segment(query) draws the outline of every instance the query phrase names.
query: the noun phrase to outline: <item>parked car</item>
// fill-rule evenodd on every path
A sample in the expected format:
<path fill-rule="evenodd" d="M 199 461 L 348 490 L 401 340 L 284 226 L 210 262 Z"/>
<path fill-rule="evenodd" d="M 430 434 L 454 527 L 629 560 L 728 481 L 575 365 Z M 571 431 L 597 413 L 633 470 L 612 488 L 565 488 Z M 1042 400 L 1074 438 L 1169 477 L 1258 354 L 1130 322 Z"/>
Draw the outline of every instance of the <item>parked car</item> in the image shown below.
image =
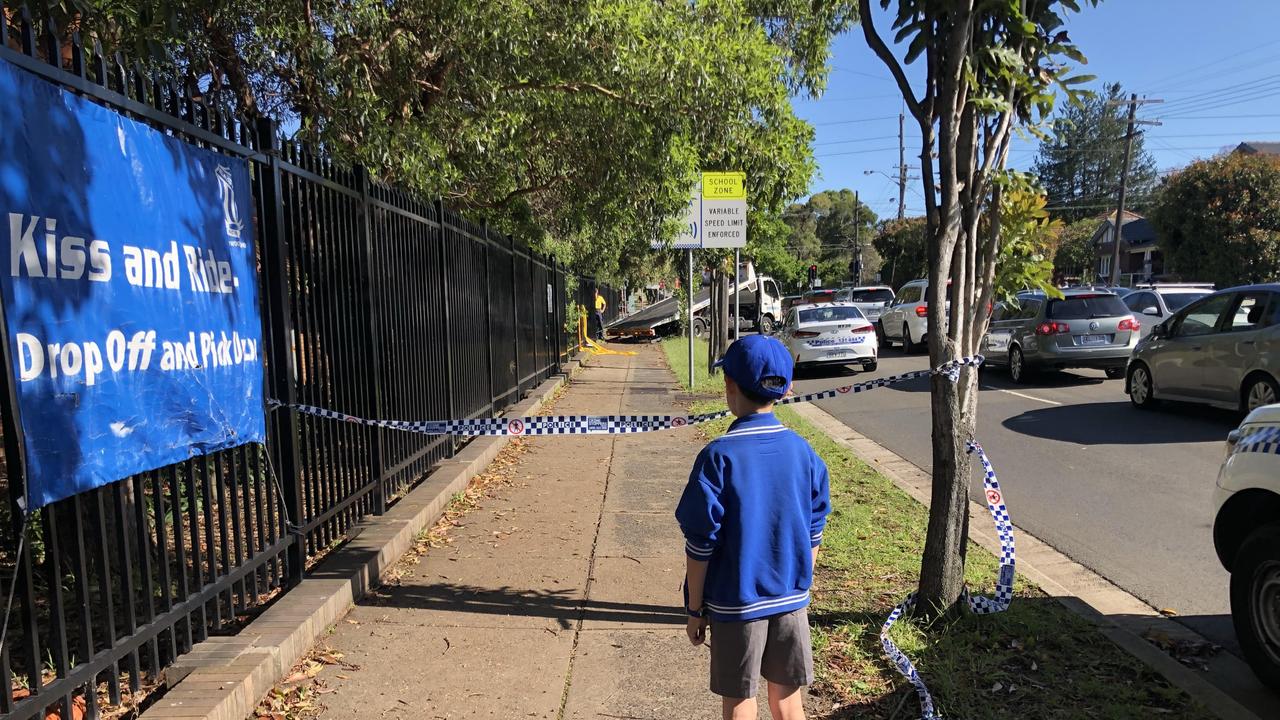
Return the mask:
<path fill-rule="evenodd" d="M 1142 327 L 1141 335 L 1146 336 L 1151 328 L 1188 304 L 1213 292 L 1213 284 L 1178 283 L 1172 284 L 1141 285 L 1122 299 L 1133 313 Z"/>
<path fill-rule="evenodd" d="M 872 371 L 878 367 L 878 343 L 872 323 L 852 303 L 824 303 L 795 306 L 788 314 L 777 337 L 786 345 L 794 359 L 797 367 L 824 365 L 861 365 L 863 370 Z"/>
<path fill-rule="evenodd" d="M 838 301 L 851 303 L 858 307 L 865 317 L 874 323 L 878 320 L 884 309 L 890 305 L 896 296 L 889 286 L 858 286 L 850 288 L 842 289 L 837 296 Z"/>
<path fill-rule="evenodd" d="M 814 304 L 832 302 L 836 301 L 840 291 L 836 289 L 814 289 L 803 294 L 803 304 Z"/>
<path fill-rule="evenodd" d="M 1213 541 L 1217 555 L 1230 576 L 1229 593 L 1234 627 L 1243 655 L 1260 679 L 1275 690 L 1280 691 L 1280 455 L 1275 452 L 1280 439 L 1280 405 L 1264 405 L 1253 410 L 1238 428 L 1229 434 L 1225 457 L 1218 474 L 1214 497 Z"/>
<path fill-rule="evenodd" d="M 926 298 L 929 282 L 925 278 L 908 282 L 899 290 L 890 305 L 882 312 L 878 322 L 878 330 L 882 341 L 886 344 L 897 341 L 902 343 L 904 352 L 909 353 L 921 350 L 927 341 L 928 333 L 927 302 Z M 949 299 L 945 311 L 949 310 Z"/>
<path fill-rule="evenodd" d="M 1163 399 L 1196 402 L 1246 412 L 1280 400 L 1279 368 L 1280 362 L 1280 282 L 1232 288 L 1216 292 L 1191 303 L 1161 323 L 1154 325 L 1150 333 L 1138 345 L 1129 363 L 1125 388 L 1134 406 L 1149 409 Z"/>
<path fill-rule="evenodd" d="M 1138 342 L 1140 326 L 1121 300 L 1112 293 L 1091 290 L 1069 289 L 1058 299 L 1034 293 L 1020 294 L 1016 305 L 1001 304 L 994 308 L 990 324 L 981 346 L 988 364 L 1005 365 L 1015 383 L 1026 382 L 1037 369 L 1094 368 L 1105 370 L 1107 378 L 1123 378 L 1130 354 Z"/>

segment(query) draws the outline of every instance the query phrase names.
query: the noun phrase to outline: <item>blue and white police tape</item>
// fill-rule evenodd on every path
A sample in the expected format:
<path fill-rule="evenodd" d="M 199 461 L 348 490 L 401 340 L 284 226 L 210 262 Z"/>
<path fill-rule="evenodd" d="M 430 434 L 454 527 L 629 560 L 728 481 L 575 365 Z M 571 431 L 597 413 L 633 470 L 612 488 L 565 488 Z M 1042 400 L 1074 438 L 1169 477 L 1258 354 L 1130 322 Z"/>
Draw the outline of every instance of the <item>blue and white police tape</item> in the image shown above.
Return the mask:
<path fill-rule="evenodd" d="M 268 404 L 273 408 L 287 408 L 298 413 L 365 425 L 433 435 L 506 436 L 584 434 L 623 434 L 660 431 L 704 423 L 729 416 L 728 410 L 689 416 L 657 415 L 611 415 L 605 416 L 565 415 L 412 421 L 367 419 L 329 409 L 303 404 L 285 404 L 272 399 Z M 778 401 L 779 405 L 827 399 L 866 391 L 932 375 L 943 375 L 955 381 L 965 366 L 977 367 L 984 361 L 983 356 L 978 355 L 948 362 L 935 369 L 915 371 L 822 391 L 790 396 Z"/>
<path fill-rule="evenodd" d="M 976 454 L 983 468 L 986 502 L 995 525 L 1000 544 L 1000 565 L 993 597 L 972 595 L 965 591 L 964 599 L 970 610 L 976 614 L 991 614 L 1007 610 L 1013 596 L 1015 572 L 1015 547 L 1013 529 L 993 467 L 980 444 L 972 440 L 967 443 L 969 454 Z M 923 720 L 939 720 L 930 692 L 914 665 L 889 637 L 889 630 L 902 615 L 914 608 L 917 594 L 912 593 L 890 613 L 880 631 L 880 640 L 885 653 L 898 670 L 914 688 L 919 698 Z"/>

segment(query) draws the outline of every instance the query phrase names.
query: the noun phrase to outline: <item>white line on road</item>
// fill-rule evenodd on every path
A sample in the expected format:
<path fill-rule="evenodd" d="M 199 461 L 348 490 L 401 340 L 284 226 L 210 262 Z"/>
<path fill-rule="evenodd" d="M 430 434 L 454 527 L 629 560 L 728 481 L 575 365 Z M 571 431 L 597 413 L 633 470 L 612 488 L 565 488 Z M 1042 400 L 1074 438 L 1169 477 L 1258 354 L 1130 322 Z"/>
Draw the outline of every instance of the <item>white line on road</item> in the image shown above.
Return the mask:
<path fill-rule="evenodd" d="M 982 389 L 989 390 L 993 390 L 1012 395 L 1022 398 L 1052 405 L 1059 406 L 1064 404 L 1060 402 L 1034 396 L 1006 389 L 989 386 L 982 386 Z"/>

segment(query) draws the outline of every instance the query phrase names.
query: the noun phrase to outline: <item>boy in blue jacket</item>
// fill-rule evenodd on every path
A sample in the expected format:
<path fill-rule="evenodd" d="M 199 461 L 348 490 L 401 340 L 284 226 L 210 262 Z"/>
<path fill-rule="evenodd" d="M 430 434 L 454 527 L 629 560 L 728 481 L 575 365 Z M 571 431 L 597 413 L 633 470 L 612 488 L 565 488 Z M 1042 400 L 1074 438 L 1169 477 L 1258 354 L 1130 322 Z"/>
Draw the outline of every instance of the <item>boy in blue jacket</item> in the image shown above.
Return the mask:
<path fill-rule="evenodd" d="M 830 504 L 827 467 L 805 440 L 784 426 L 772 414 L 773 403 L 786 395 L 792 380 L 792 361 L 784 345 L 770 336 L 754 335 L 735 341 L 716 365 L 724 370 L 726 402 L 736 419 L 725 434 L 708 444 L 698 456 L 675 514 L 686 540 L 687 566 L 685 588 L 689 640 L 696 646 L 704 643 L 709 624 L 711 633 L 710 691 L 721 696 L 724 720 L 755 720 L 759 676 L 767 679 L 769 704 L 773 720 L 804 719 L 801 688 L 814 680 L 807 609 L 812 576 Z"/>

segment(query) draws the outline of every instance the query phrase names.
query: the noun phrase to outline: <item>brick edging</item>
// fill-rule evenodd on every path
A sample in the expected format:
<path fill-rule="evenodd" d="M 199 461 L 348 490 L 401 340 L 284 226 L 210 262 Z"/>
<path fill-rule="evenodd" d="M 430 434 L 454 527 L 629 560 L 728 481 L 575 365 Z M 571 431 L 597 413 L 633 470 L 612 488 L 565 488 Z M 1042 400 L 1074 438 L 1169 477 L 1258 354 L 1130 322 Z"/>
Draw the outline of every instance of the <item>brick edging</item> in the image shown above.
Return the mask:
<path fill-rule="evenodd" d="M 251 715 L 260 700 L 367 591 L 377 585 L 380 575 L 408 551 L 417 535 L 440 517 L 450 499 L 488 466 L 510 440 L 506 437 L 478 437 L 466 445 L 455 457 L 441 463 L 422 482 L 382 515 L 366 518 L 349 532 L 350 540 L 317 566 L 300 585 L 291 589 L 235 636 L 207 638 L 163 671 L 170 688 L 141 715 L 142 720 L 186 719 L 241 720 Z M 582 366 L 576 359 L 563 365 L 561 374 L 546 380 L 525 399 L 505 411 L 509 415 L 534 415 Z"/>

